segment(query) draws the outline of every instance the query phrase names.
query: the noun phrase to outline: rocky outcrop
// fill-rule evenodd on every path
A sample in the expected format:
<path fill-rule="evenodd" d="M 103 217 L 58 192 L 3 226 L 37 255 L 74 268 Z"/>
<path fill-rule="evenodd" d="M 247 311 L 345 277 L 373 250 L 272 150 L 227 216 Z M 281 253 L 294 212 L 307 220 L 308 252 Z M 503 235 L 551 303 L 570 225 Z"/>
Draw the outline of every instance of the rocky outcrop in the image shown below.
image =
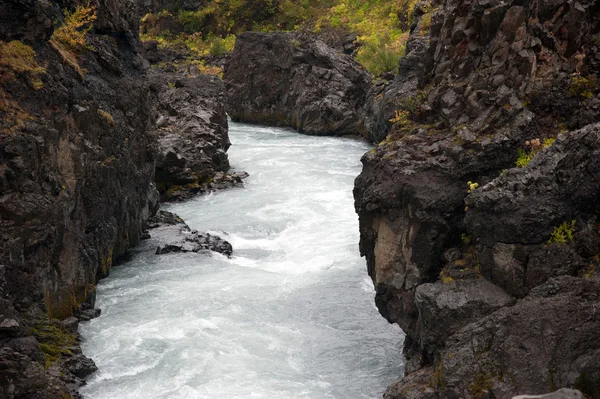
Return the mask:
<path fill-rule="evenodd" d="M 155 178 L 162 200 L 181 200 L 197 193 L 211 190 L 222 186 L 229 187 L 242 184 L 243 173 L 227 174 L 229 163 L 226 152 L 230 145 L 228 134 L 228 125 L 224 102 L 224 90 L 222 81 L 213 75 L 198 75 L 192 76 L 181 73 L 155 72 L 151 78 L 157 116 L 156 126 L 159 148 L 156 163 L 156 174 Z"/>
<path fill-rule="evenodd" d="M 159 211 L 156 215 L 149 220 L 148 225 L 151 233 L 148 238 L 152 238 L 157 244 L 156 255 L 174 252 L 191 252 L 214 251 L 230 257 L 233 251 L 231 244 L 217 236 L 209 233 L 201 233 L 192 229 L 178 216 L 172 213 L 164 211 Z"/>
<path fill-rule="evenodd" d="M 599 186 L 597 161 L 599 125 L 587 125 L 599 119 L 600 94 L 597 87 L 599 14 L 595 2 L 479 3 L 449 0 L 438 3 L 419 3 L 408 48 L 410 59 L 401 61 L 403 75 L 378 90 L 396 109 L 374 101 L 371 109 L 394 120 L 390 129 L 375 118 L 371 122 L 376 136 L 388 135 L 382 143 L 363 157 L 363 171 L 356 181 L 355 196 L 361 235 L 360 248 L 376 288 L 376 303 L 382 315 L 406 331 L 406 377 L 387 391 L 385 398 L 509 398 L 523 392 L 544 393 L 563 387 L 576 387 L 592 397 L 600 397 L 597 383 L 600 373 L 596 358 L 600 346 L 590 338 L 599 320 L 591 309 L 599 305 L 597 268 L 600 240 L 597 227 Z M 527 168 L 513 168 L 520 154 L 521 167 L 533 156 Z"/>
<path fill-rule="evenodd" d="M 226 66 L 224 76 L 229 103 L 228 110 L 233 120 L 271 125 L 292 127 L 303 133 L 317 135 L 340 135 L 349 134 L 362 135 L 371 139 L 365 127 L 365 105 L 371 84 L 369 74 L 349 56 L 337 52 L 321 41 L 297 33 L 270 33 L 248 32 L 239 36 L 229 62 Z"/>

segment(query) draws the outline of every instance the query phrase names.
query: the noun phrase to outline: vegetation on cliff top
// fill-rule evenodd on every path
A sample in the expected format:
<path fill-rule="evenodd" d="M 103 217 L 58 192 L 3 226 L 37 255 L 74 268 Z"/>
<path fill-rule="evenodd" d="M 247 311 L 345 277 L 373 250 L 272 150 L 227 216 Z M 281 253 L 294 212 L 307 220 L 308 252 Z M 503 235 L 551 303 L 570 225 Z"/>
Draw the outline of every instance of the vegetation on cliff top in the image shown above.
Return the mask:
<path fill-rule="evenodd" d="M 164 10 L 154 14 L 148 14 L 142 18 L 141 31 L 141 40 L 157 40 L 162 47 L 180 46 L 188 49 L 193 55 L 200 56 L 212 55 L 217 56 L 232 50 L 236 35 L 249 30 L 270 32 L 275 31 L 305 30 L 320 34 L 334 32 L 338 34 L 355 33 L 361 46 L 356 55 L 357 60 L 371 72 L 376 75 L 396 70 L 399 58 L 404 54 L 412 12 L 417 0 L 397 0 L 393 1 L 375 0 L 304 0 L 300 1 L 284 0 L 212 0 L 206 6 L 195 11 L 175 10 Z"/>

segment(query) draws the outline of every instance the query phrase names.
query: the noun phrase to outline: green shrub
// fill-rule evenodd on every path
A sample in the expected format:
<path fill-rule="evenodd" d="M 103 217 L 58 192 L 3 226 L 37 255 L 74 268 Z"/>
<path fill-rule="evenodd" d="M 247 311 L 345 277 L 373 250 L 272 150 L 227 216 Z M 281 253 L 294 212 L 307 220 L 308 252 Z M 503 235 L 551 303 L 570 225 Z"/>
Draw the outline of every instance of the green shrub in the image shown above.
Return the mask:
<path fill-rule="evenodd" d="M 548 243 L 566 243 L 570 241 L 574 238 L 574 231 L 576 223 L 576 220 L 572 220 L 571 222 L 565 222 L 558 226 L 554 228 L 548 241 Z"/>
<path fill-rule="evenodd" d="M 596 79 L 592 78 L 588 78 L 577 75 L 572 78 L 570 87 L 568 91 L 569 95 L 574 97 L 578 96 L 585 99 L 589 99 L 593 98 L 595 92 L 598 88 L 598 83 Z"/>
<path fill-rule="evenodd" d="M 356 57 L 357 61 L 367 69 L 371 73 L 376 76 L 378 76 L 386 72 L 394 72 L 398 69 L 398 65 L 401 54 L 391 49 L 387 45 L 367 44 L 359 49 Z"/>
<path fill-rule="evenodd" d="M 521 149 L 518 149 L 518 157 L 516 161 L 516 167 L 521 168 L 523 168 L 528 165 L 532 158 L 532 154 L 527 152 L 523 149 L 519 148 Z"/>

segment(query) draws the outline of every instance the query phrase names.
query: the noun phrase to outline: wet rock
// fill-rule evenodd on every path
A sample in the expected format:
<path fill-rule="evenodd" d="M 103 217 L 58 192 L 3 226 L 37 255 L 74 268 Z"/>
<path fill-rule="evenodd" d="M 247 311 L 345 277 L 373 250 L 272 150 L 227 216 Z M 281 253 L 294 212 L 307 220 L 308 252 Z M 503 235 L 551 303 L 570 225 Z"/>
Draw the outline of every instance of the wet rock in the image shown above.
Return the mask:
<path fill-rule="evenodd" d="M 4 105 L 9 95 L 25 114 L 22 125 L 7 133 L 6 107 L 0 112 L 0 248 L 0 398 L 46 398 L 77 397 L 76 386 L 82 382 L 61 366 L 65 358 L 77 348 L 76 338 L 70 339 L 76 323 L 70 318 L 66 327 L 58 324 L 49 330 L 40 332 L 32 319 L 69 319 L 81 306 L 93 302 L 94 286 L 98 279 L 109 274 L 114 261 L 140 242 L 143 222 L 156 210 L 157 198 L 153 181 L 157 138 L 147 133 L 153 123 L 152 108 L 137 41 L 137 17 L 132 1 L 101 2 L 96 5 L 97 17 L 85 40 L 94 51 L 82 50 L 72 60 L 48 41 L 53 31 L 64 19 L 63 8 L 73 9 L 75 3 L 68 4 L 54 1 L 16 0 L 0 4 L 0 42 L 19 40 L 34 49 L 36 62 L 45 69 L 35 90 L 27 73 L 1 72 L 0 96 Z M 43 341 L 54 351 L 52 365 L 46 369 L 42 347 L 34 343 Z M 57 344 L 49 339 L 58 331 L 69 338 L 69 344 Z"/>
<path fill-rule="evenodd" d="M 92 359 L 88 358 L 82 354 L 76 354 L 68 359 L 65 363 L 66 368 L 74 375 L 79 378 L 83 378 L 93 373 L 98 369 L 96 365 Z"/>
<path fill-rule="evenodd" d="M 88 321 L 95 318 L 99 317 L 101 313 L 101 309 L 87 309 L 82 311 L 77 315 L 77 316 L 80 321 Z"/>
<path fill-rule="evenodd" d="M 209 250 L 221 253 L 228 256 L 232 255 L 232 248 L 231 244 L 217 236 L 213 236 L 208 233 L 203 234 L 193 230 L 184 236 L 183 241 L 173 243 L 169 243 L 158 247 L 155 254 L 163 254 L 173 252 L 199 252 L 205 250 Z"/>
<path fill-rule="evenodd" d="M 483 317 L 502 307 L 511 306 L 514 302 L 513 298 L 497 286 L 483 279 L 462 281 L 454 281 L 446 283 L 439 281 L 433 284 L 422 284 L 416 288 L 415 303 L 419 312 L 419 328 L 421 337 L 419 341 L 424 349 L 431 353 L 436 349 L 442 348 L 447 338 L 466 325 L 478 320 Z"/>
<path fill-rule="evenodd" d="M 71 316 L 61 321 L 61 325 L 65 327 L 68 331 L 75 332 L 77 332 L 79 324 L 79 320 L 75 317 Z"/>
<path fill-rule="evenodd" d="M 593 314 L 599 300 L 600 286 L 598 282 L 570 277 L 559 277 L 543 285 L 557 287 L 556 294 L 551 296 L 531 295 L 514 306 L 501 309 L 465 327 L 447 341 L 439 367 L 443 367 L 440 384 L 461 397 L 472 397 L 474 392 L 487 391 L 495 397 L 512 397 L 521 392 L 538 392 L 558 382 L 565 386 L 582 386 L 582 382 L 598 374 L 600 365 L 597 359 L 600 348 L 592 337 L 600 322 Z M 588 320 L 583 327 L 578 320 Z M 588 391 L 594 396 L 596 392 Z M 509 380 L 502 376 L 510 376 Z"/>
<path fill-rule="evenodd" d="M 148 227 L 152 229 L 152 240 L 157 243 L 156 255 L 174 252 L 198 252 L 206 250 L 214 251 L 229 256 L 232 254 L 232 247 L 230 243 L 217 236 L 192 230 L 180 217 L 172 213 L 164 211 L 159 211 L 156 216 L 149 221 Z"/>
<path fill-rule="evenodd" d="M 163 194 L 163 198 L 167 201 L 177 202 L 186 200 L 196 195 L 228 189 L 236 187 L 243 187 L 244 183 L 243 179 L 249 176 L 247 172 L 229 172 L 225 173 L 221 172 L 216 172 L 214 176 L 202 185 L 197 184 L 182 186 L 173 186 Z"/>
<path fill-rule="evenodd" d="M 355 182 L 355 202 L 361 234 L 360 247 L 376 289 L 375 303 L 383 316 L 407 332 L 407 376 L 387 391 L 386 398 L 509 398 L 521 392 L 545 392 L 550 387 L 576 387 L 591 397 L 600 395 L 594 383 L 600 375 L 599 363 L 592 359 L 600 347 L 589 338 L 597 319 L 588 324 L 591 309 L 599 304 L 596 293 L 599 245 L 598 215 L 598 127 L 592 99 L 573 98 L 573 76 L 598 74 L 593 47 L 600 16 L 592 2 L 571 3 L 550 1 L 540 3 L 539 10 L 529 4 L 450 1 L 434 2 L 430 30 L 420 29 L 422 17 L 414 13 L 415 28 L 409 41 L 423 39 L 422 51 L 406 50 L 416 58 L 407 61 L 406 76 L 381 86 L 375 92 L 393 106 L 374 100 L 372 128 L 383 142 L 363 157 L 363 171 Z M 513 170 L 519 149 L 527 149 L 525 142 L 534 138 L 558 137 L 554 145 L 538 153 L 527 167 Z M 574 239 L 552 239 L 556 228 L 567 229 Z M 389 131 L 387 122 L 396 110 L 405 111 Z M 452 310 L 439 304 L 450 296 L 458 307 Z M 472 285 L 473 291 L 455 292 L 452 288 Z M 570 314 L 565 318 L 559 309 L 564 306 Z M 557 133 L 566 127 L 572 130 L 563 136 Z M 487 288 L 499 294 L 487 296 Z M 423 66 L 421 74 L 415 66 Z"/>
<path fill-rule="evenodd" d="M 582 399 L 584 398 L 583 394 L 579 391 L 571 389 L 564 388 L 554 392 L 543 395 L 519 395 L 512 398 L 513 399 Z"/>
<path fill-rule="evenodd" d="M 307 35 L 280 32 L 271 33 L 247 32 L 238 36 L 234 50 L 224 72 L 224 79 L 227 90 L 229 113 L 233 120 L 279 126 L 290 126 L 305 134 L 324 135 L 334 135 L 355 134 L 370 137 L 364 126 L 365 113 L 363 109 L 370 86 L 369 74 L 348 55 L 338 53 L 323 42 Z"/>
<path fill-rule="evenodd" d="M 555 144 L 534 158 L 526 168 L 512 170 L 509 176 L 501 176 L 489 184 L 473 192 L 466 200 L 466 204 L 469 208 L 465 220 L 482 244 L 489 246 L 497 242 L 507 243 L 540 244 L 549 241 L 553 228 L 564 222 L 576 219 L 577 212 L 587 212 L 586 216 L 599 214 L 600 208 L 595 195 L 600 189 L 600 185 L 596 178 L 596 172 L 600 167 L 600 124 L 595 124 L 565 136 L 559 136 Z"/>
<path fill-rule="evenodd" d="M 48 381 L 44 368 L 41 364 L 24 355 L 17 351 L 5 346 L 0 349 L 0 369 L 2 372 L 2 378 L 0 386 L 0 396 L 6 398 L 14 398 L 25 397 L 43 389 L 46 385 Z"/>

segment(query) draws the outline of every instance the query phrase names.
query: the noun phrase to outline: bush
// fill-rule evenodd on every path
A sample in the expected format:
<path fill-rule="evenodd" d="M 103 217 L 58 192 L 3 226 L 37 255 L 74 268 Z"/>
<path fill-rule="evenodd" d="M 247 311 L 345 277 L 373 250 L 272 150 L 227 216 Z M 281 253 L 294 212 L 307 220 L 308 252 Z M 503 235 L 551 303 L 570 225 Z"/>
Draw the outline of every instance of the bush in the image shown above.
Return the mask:
<path fill-rule="evenodd" d="M 92 6 L 83 6 L 83 5 L 76 8 L 74 12 L 70 12 L 65 9 L 64 23 L 54 31 L 50 40 L 65 46 L 75 51 L 80 51 L 90 47 L 86 40 L 86 34 L 92 29 L 92 25 L 96 18 L 96 9 Z"/>
<path fill-rule="evenodd" d="M 571 222 L 565 222 L 558 226 L 554 228 L 548 243 L 566 243 L 570 241 L 574 238 L 574 231 L 576 223 L 576 220 L 572 220 Z"/>
<path fill-rule="evenodd" d="M 598 88 L 598 82 L 592 78 L 588 78 L 577 75 L 572 78 L 570 87 L 568 92 L 570 96 L 574 97 L 578 96 L 584 99 L 589 99 L 593 98 L 595 92 Z"/>
<path fill-rule="evenodd" d="M 96 7 L 83 5 L 76 8 L 74 12 L 65 11 L 64 23 L 54 31 L 49 42 L 57 51 L 61 55 L 62 59 L 74 69 L 82 79 L 86 72 L 79 64 L 76 54 L 86 49 L 94 51 L 95 49 L 86 41 L 86 34 L 92 29 L 92 25 L 96 18 Z"/>

